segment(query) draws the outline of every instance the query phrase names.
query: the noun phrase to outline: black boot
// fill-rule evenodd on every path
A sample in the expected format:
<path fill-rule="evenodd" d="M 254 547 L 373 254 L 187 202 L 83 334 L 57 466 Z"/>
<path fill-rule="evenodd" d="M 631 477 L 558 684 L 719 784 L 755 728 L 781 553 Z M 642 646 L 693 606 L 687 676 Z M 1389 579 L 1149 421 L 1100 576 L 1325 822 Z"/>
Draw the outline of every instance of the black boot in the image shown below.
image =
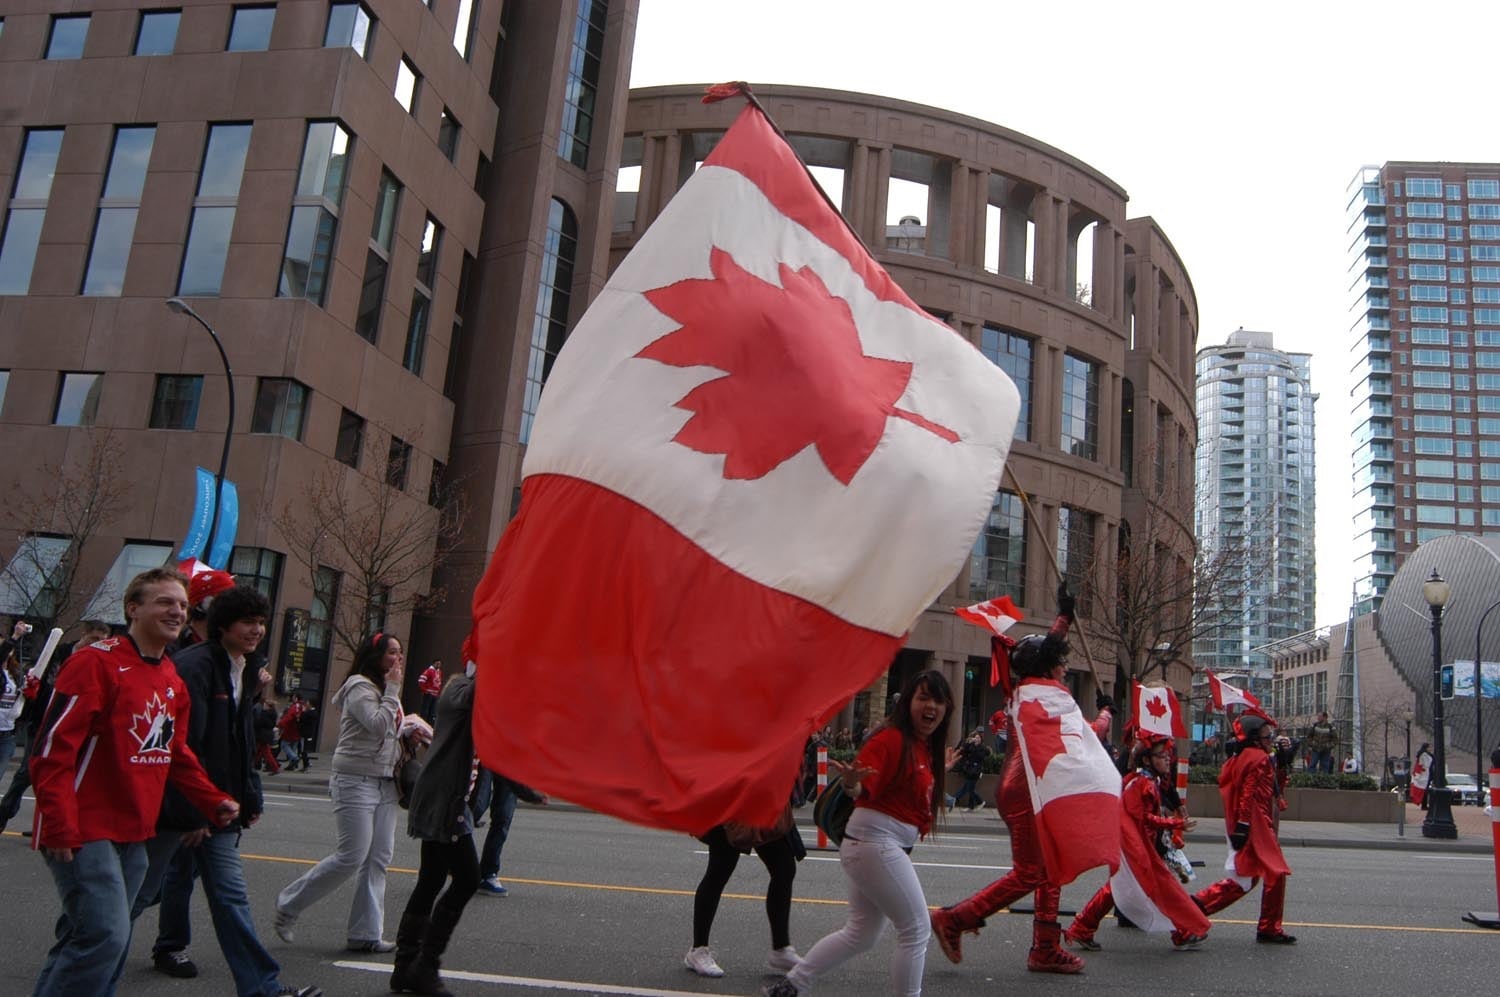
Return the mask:
<path fill-rule="evenodd" d="M 428 919 L 415 910 L 408 909 L 404 912 L 398 928 L 394 966 L 390 981 L 390 990 L 395 993 L 416 992 L 412 980 L 412 968 L 417 959 L 423 939 L 428 929 Z"/>
<path fill-rule="evenodd" d="M 434 909 L 421 944 L 420 951 L 408 975 L 409 987 L 412 992 L 430 997 L 454 997 L 444 985 L 439 973 L 441 957 L 445 950 L 462 913 L 439 904 Z"/>

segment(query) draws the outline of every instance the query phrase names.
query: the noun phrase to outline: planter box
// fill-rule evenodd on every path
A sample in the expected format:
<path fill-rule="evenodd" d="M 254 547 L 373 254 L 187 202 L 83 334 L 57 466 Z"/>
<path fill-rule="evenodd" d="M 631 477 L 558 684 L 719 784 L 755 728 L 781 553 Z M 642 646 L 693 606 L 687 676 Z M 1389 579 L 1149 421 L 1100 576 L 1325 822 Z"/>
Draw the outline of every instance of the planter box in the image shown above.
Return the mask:
<path fill-rule="evenodd" d="M 1309 789 L 1289 787 L 1286 791 L 1288 807 L 1280 816 L 1282 820 L 1369 823 L 1397 823 L 1402 804 L 1399 795 L 1387 792 Z M 1223 819 L 1222 803 L 1217 786 L 1191 785 L 1188 792 L 1189 814 L 1195 817 Z"/>

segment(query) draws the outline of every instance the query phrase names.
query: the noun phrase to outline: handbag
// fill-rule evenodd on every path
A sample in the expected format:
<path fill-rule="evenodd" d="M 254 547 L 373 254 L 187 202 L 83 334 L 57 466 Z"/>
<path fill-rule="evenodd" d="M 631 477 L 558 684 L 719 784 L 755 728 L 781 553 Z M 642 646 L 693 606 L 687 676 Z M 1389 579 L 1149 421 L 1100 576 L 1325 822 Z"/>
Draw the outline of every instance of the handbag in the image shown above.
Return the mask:
<path fill-rule="evenodd" d="M 398 754 L 393 767 L 393 776 L 398 799 L 398 805 L 403 809 L 409 809 L 416 785 L 422 770 L 422 762 L 417 759 L 415 750 L 410 744 L 407 738 L 400 738 Z"/>
<path fill-rule="evenodd" d="M 853 812 L 855 801 L 844 789 L 841 777 L 834 776 L 819 795 L 814 805 L 813 815 L 815 824 L 834 844 L 841 844 L 845 834 L 845 828 Z"/>

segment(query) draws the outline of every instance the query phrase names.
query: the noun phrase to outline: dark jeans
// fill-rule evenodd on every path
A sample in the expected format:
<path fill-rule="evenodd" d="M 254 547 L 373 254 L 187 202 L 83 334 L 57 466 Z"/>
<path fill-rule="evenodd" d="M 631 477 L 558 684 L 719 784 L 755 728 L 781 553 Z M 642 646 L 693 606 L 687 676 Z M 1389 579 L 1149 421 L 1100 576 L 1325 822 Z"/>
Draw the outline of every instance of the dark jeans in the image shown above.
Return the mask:
<path fill-rule="evenodd" d="M 14 818 L 18 812 L 25 792 L 30 786 L 29 763 L 31 757 L 32 745 L 36 740 L 34 736 L 29 739 L 9 788 L 0 800 L 0 827 Z M 4 769 L 0 769 L 1 776 Z"/>
<path fill-rule="evenodd" d="M 693 948 L 708 945 L 711 927 L 724 889 L 742 854 L 728 842 L 724 829 L 720 826 L 711 830 L 702 839 L 709 848 L 708 866 L 695 892 L 693 920 Z M 754 849 L 771 876 L 764 903 L 770 927 L 773 949 L 790 946 L 789 923 L 793 881 L 797 870 L 792 845 L 784 834 Z"/>
<path fill-rule="evenodd" d="M 1319 751 L 1315 750 L 1310 752 L 1310 761 L 1308 771 L 1313 772 L 1332 773 L 1334 763 L 1332 751 Z"/>
<path fill-rule="evenodd" d="M 977 784 L 980 776 L 966 776 L 960 789 L 954 798 L 954 806 L 960 806 L 966 798 L 973 800 L 969 805 L 970 810 L 976 806 L 981 806 L 984 801 L 977 791 Z"/>
<path fill-rule="evenodd" d="M 490 824 L 483 843 L 479 863 L 479 875 L 482 880 L 497 877 L 500 870 L 502 853 L 517 805 L 517 798 L 508 779 L 492 778 L 492 794 L 489 802 Z"/>
<path fill-rule="evenodd" d="M 455 842 L 422 841 L 417 883 L 409 899 L 403 918 L 416 913 L 428 919 L 436 908 L 450 911 L 452 921 L 456 923 L 466 905 L 476 892 L 480 881 L 478 862 L 472 835 L 464 834 Z M 442 886 L 451 879 L 451 883 L 445 891 Z"/>

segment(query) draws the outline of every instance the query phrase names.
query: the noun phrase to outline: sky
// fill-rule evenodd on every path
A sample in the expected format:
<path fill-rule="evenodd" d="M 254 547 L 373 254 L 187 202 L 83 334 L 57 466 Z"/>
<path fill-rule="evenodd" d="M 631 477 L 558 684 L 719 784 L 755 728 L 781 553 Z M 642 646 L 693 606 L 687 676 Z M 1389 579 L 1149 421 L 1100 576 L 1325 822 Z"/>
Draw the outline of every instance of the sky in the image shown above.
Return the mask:
<path fill-rule="evenodd" d="M 1230 4 L 1160 0 L 1131 4 L 1078 0 L 1018 3 L 1006 0 L 768 0 L 732 5 L 709 0 L 640 0 L 631 86 L 748 80 L 865 92 L 962 112 L 1018 131 L 1067 152 L 1108 176 L 1129 193 L 1128 217 L 1154 216 L 1186 264 L 1199 305 L 1199 347 L 1223 343 L 1236 328 L 1271 331 L 1278 349 L 1310 353 L 1317 402 L 1317 626 L 1346 619 L 1353 579 L 1349 326 L 1353 321 L 1347 204 L 1359 167 L 1395 160 L 1500 161 L 1493 107 L 1500 5 L 1492 0 L 1406 2 L 1310 0 Z"/>

